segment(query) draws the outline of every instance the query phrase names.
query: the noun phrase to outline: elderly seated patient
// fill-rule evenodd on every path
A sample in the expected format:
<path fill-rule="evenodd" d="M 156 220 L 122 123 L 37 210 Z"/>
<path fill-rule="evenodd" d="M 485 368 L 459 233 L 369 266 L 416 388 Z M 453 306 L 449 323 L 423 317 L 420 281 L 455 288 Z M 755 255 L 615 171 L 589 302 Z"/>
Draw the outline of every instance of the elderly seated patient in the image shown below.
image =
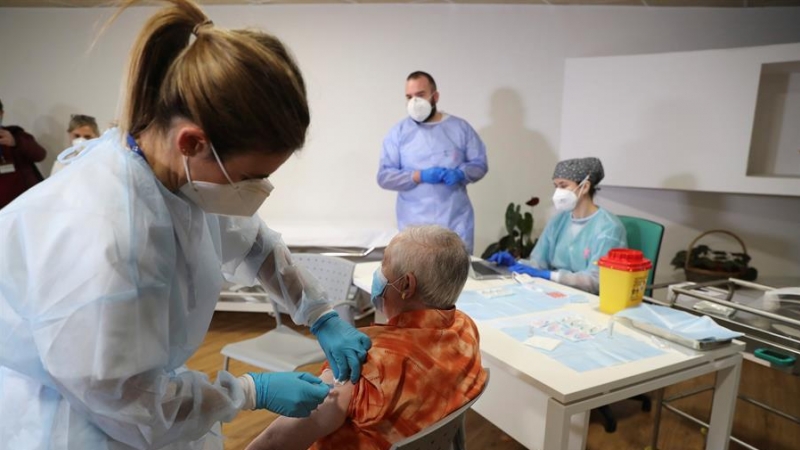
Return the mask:
<path fill-rule="evenodd" d="M 454 232 L 438 226 L 409 227 L 396 236 L 386 249 L 382 265 L 373 275 L 372 302 L 388 317 L 388 324 L 361 328 L 373 342 L 357 384 L 335 384 L 326 400 L 308 418 L 298 419 L 280 417 L 249 445 L 248 450 L 279 449 L 388 449 L 395 442 L 412 435 L 441 419 L 479 394 L 487 378 L 481 364 L 478 333 L 475 323 L 454 306 L 467 278 L 470 258 L 461 239 Z M 321 377 L 326 383 L 333 383 L 332 372 L 325 369 Z"/>

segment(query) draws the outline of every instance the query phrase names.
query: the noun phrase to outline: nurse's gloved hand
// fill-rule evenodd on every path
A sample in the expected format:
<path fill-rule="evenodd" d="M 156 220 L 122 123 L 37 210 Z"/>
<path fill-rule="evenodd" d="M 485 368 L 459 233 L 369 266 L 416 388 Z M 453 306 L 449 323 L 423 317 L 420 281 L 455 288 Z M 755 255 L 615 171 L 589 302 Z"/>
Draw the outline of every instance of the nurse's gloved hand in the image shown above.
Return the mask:
<path fill-rule="evenodd" d="M 542 278 L 547 280 L 551 280 L 551 271 L 547 270 L 538 269 L 524 264 L 516 264 L 509 267 L 509 270 L 516 273 L 523 273 L 535 277 Z"/>
<path fill-rule="evenodd" d="M 255 408 L 268 410 L 281 415 L 291 417 L 307 417 L 324 401 L 330 390 L 329 386 L 323 383 L 321 379 L 308 373 L 298 372 L 251 373 L 246 374 L 252 377 L 255 387 Z"/>
<path fill-rule="evenodd" d="M 441 183 L 447 169 L 439 167 L 434 167 L 420 171 L 420 179 L 423 183 L 436 184 Z"/>
<path fill-rule="evenodd" d="M 354 384 L 359 380 L 361 372 L 361 365 L 365 361 L 367 353 L 372 344 L 369 338 L 363 333 L 357 330 L 353 326 L 341 319 L 336 311 L 324 315 L 312 325 L 311 331 L 317 338 L 325 353 L 336 380 L 343 381 L 350 379 Z"/>
<path fill-rule="evenodd" d="M 452 186 L 460 183 L 465 180 L 465 175 L 463 171 L 459 169 L 446 169 L 443 179 L 444 183 L 448 186 Z"/>
<path fill-rule="evenodd" d="M 498 265 L 503 266 L 512 266 L 517 264 L 516 259 L 507 251 L 501 251 L 495 253 L 488 258 L 487 261 L 492 262 Z"/>

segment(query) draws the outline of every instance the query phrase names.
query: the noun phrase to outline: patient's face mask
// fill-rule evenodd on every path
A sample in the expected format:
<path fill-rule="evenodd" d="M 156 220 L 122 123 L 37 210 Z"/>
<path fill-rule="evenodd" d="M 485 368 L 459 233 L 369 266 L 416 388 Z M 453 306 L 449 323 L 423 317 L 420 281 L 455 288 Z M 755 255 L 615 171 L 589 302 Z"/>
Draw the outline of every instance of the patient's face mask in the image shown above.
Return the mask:
<path fill-rule="evenodd" d="M 413 97 L 407 101 L 407 111 L 410 117 L 416 122 L 421 123 L 426 121 L 432 117 L 435 112 L 435 106 L 427 99 L 420 97 Z"/>
<path fill-rule="evenodd" d="M 234 183 L 229 176 L 212 144 L 211 150 L 224 176 L 228 180 L 228 184 L 219 184 L 208 182 L 192 180 L 189 169 L 187 156 L 183 156 L 183 163 L 188 182 L 181 187 L 180 191 L 193 202 L 206 212 L 216 214 L 234 216 L 253 216 L 269 195 L 273 189 L 273 185 L 266 179 L 260 179 L 246 180 Z"/>
<path fill-rule="evenodd" d="M 576 207 L 581 190 L 585 187 L 588 176 L 574 190 L 562 188 L 556 188 L 555 192 L 552 198 L 556 211 L 563 212 L 573 211 Z"/>
<path fill-rule="evenodd" d="M 373 274 L 373 279 L 371 289 L 371 302 L 377 311 L 383 312 L 384 304 L 384 300 L 383 296 L 387 286 L 391 286 L 394 288 L 393 284 L 397 281 L 389 283 L 382 271 L 382 267 L 378 267 Z"/>

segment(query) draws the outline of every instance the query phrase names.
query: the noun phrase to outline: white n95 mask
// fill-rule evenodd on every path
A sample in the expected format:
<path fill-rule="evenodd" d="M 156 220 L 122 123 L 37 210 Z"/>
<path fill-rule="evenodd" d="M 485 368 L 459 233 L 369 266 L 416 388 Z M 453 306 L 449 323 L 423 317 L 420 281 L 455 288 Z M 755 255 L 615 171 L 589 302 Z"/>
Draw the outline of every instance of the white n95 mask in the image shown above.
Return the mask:
<path fill-rule="evenodd" d="M 72 140 L 71 143 L 72 147 L 76 147 L 88 141 L 87 140 L 87 139 L 80 137 Z"/>
<path fill-rule="evenodd" d="M 412 97 L 407 104 L 407 111 L 411 119 L 419 123 L 423 122 L 429 118 L 433 109 L 432 104 L 426 99 L 419 97 Z"/>
<path fill-rule="evenodd" d="M 192 181 L 188 165 L 188 158 L 184 155 L 183 162 L 188 182 L 180 188 L 180 192 L 208 213 L 233 216 L 253 216 L 274 188 L 272 184 L 266 179 L 246 180 L 234 183 L 227 173 L 212 144 L 211 149 L 223 173 L 228 181 L 227 185 L 201 181 Z"/>
<path fill-rule="evenodd" d="M 578 196 L 574 191 L 563 188 L 557 188 L 552 198 L 556 210 L 560 212 L 573 211 L 578 203 Z M 580 192 L 588 179 L 588 175 L 576 188 L 576 191 Z"/>
<path fill-rule="evenodd" d="M 555 207 L 557 211 L 561 212 L 572 211 L 576 207 L 578 198 L 576 194 L 572 191 L 568 189 L 561 188 L 557 188 L 552 198 Z"/>

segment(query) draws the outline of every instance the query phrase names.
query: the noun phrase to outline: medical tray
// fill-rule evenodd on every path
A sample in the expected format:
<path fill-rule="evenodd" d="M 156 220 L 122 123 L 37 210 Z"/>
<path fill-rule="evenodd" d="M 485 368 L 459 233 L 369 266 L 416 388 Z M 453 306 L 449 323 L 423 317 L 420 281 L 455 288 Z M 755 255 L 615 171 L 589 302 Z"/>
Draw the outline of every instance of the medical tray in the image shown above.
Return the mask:
<path fill-rule="evenodd" d="M 650 334 L 692 349 L 703 351 L 711 350 L 725 346 L 731 343 L 732 339 L 720 340 L 701 340 L 691 339 L 672 333 L 668 330 L 655 326 L 649 323 L 630 319 L 623 317 L 617 317 L 615 320 L 634 328 L 638 329 Z"/>

